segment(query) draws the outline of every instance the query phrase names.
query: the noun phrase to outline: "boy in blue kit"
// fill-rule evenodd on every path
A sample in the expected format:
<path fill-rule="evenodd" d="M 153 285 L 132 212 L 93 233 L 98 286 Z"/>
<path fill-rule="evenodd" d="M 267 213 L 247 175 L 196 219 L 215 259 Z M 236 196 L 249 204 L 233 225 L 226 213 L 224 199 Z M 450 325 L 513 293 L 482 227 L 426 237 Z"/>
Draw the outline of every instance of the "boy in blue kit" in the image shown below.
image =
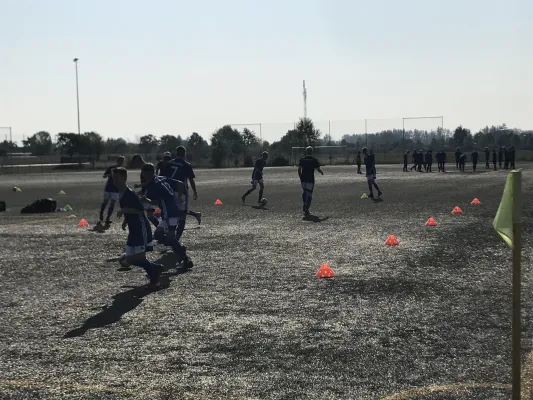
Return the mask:
<path fill-rule="evenodd" d="M 366 174 L 368 186 L 370 192 L 368 196 L 370 198 L 374 198 L 373 187 L 377 189 L 378 193 L 377 194 L 379 198 L 382 194 L 379 187 L 375 182 L 376 178 L 375 156 L 371 153 L 369 154 L 366 147 L 362 149 L 364 156 L 364 161 L 366 169 Z M 418 166 L 420 172 L 421 161 Z M 420 151 L 419 155 L 424 156 Z"/>
<path fill-rule="evenodd" d="M 145 192 L 141 199 L 141 201 L 150 203 L 154 205 L 158 205 L 161 210 L 161 221 L 155 231 L 154 238 L 161 244 L 171 247 L 174 252 L 183 263 L 186 269 L 192 268 L 193 264 L 191 260 L 186 254 L 186 248 L 181 245 L 176 237 L 176 229 L 181 216 L 180 203 L 183 203 L 183 196 L 184 186 L 182 182 L 176 182 L 167 178 L 156 176 L 153 164 L 145 164 L 142 168 L 142 174 L 145 181 Z M 177 190 L 177 196 L 172 187 L 175 186 Z"/>
<path fill-rule="evenodd" d="M 195 175 L 191 164 L 185 160 L 186 150 L 184 146 L 178 146 L 176 149 L 176 158 L 173 159 L 167 162 L 161 172 L 160 175 L 171 179 L 183 182 L 184 186 L 183 197 L 183 202 L 180 206 L 181 213 L 176 232 L 176 236 L 178 240 L 181 238 L 185 227 L 186 219 L 186 215 L 190 215 L 196 218 L 198 224 L 201 224 L 201 213 L 192 211 L 188 209 L 189 191 L 189 182 L 193 193 L 193 199 L 197 200 L 198 197 L 195 182 Z"/>
<path fill-rule="evenodd" d="M 118 218 L 124 216 L 129 232 L 126 244 L 126 262 L 143 268 L 146 272 L 150 281 L 148 288 L 153 289 L 159 288 L 159 278 L 164 269 L 163 266 L 153 263 L 146 258 L 146 252 L 152 250 L 152 233 L 150 223 L 146 217 L 143 205 L 136 194 L 127 184 L 127 170 L 121 167 L 112 170 L 114 184 L 119 191 L 119 202 L 121 209 L 117 213 Z"/>
<path fill-rule="evenodd" d="M 101 205 L 100 213 L 99 218 L 99 224 L 102 225 L 104 218 L 104 212 L 109 202 L 109 206 L 107 216 L 105 223 L 107 226 L 111 223 L 110 219 L 113 213 L 115 203 L 119 198 L 119 191 L 113 181 L 112 173 L 115 168 L 120 168 L 124 163 L 124 157 L 120 155 L 117 159 L 117 163 L 106 170 L 103 176 L 103 178 L 107 179 L 106 184 L 104 190 L 104 199 Z"/>
<path fill-rule="evenodd" d="M 258 203 L 261 203 L 263 196 L 264 187 L 263 176 L 263 170 L 266 165 L 266 161 L 268 157 L 268 152 L 262 152 L 262 157 L 256 160 L 254 168 L 252 175 L 252 180 L 251 182 L 252 186 L 241 198 L 244 205 L 247 196 L 253 192 L 256 188 L 258 183 L 260 188 L 259 191 Z"/>
<path fill-rule="evenodd" d="M 306 156 L 299 160 L 298 174 L 301 182 L 302 191 L 303 211 L 306 217 L 310 215 L 310 209 L 315 182 L 314 171 L 316 170 L 323 175 L 324 174 L 320 167 L 320 163 L 313 155 L 313 148 L 310 146 L 305 149 Z"/>

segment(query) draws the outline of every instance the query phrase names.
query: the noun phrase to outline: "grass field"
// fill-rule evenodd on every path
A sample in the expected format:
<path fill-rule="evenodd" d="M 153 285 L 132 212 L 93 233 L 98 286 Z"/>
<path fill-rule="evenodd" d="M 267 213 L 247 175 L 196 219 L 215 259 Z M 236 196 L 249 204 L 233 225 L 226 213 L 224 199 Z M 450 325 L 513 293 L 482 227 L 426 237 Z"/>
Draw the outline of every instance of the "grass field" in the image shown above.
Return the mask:
<path fill-rule="evenodd" d="M 105 233 L 76 227 L 80 217 L 95 225 L 104 182 L 100 172 L 0 176 L 0 199 L 8 203 L 8 211 L 0 214 L 0 272 L 4 289 L 0 292 L 0 399 L 427 399 L 510 399 L 511 374 L 511 251 L 491 227 L 503 190 L 506 172 L 441 173 L 402 173 L 399 166 L 378 166 L 378 181 L 384 193 L 383 202 L 359 198 L 367 189 L 364 177 L 355 174 L 355 167 L 324 167 L 325 176 L 318 175 L 312 209 L 316 219 L 304 220 L 301 211 L 301 195 L 295 167 L 265 169 L 265 194 L 270 203 L 263 209 L 255 207 L 256 191 L 244 207 L 239 198 L 249 186 L 251 169 L 197 171 L 199 198 L 190 208 L 204 213 L 201 227 L 191 218 L 183 238 L 196 267 L 184 274 L 177 274 L 171 257 L 157 248 L 149 257 L 161 260 L 168 268 L 163 277 L 163 290 L 153 293 L 143 291 L 144 274 L 141 270 L 121 271 L 115 259 L 123 250 L 126 235 L 117 221 Z M 523 176 L 524 222 L 523 245 L 523 362 L 532 348 L 531 241 L 533 213 L 532 165 L 526 165 Z M 60 213 L 42 216 L 19 216 L 20 208 L 40 197 L 52 197 L 73 207 L 76 218 Z M 313 276 L 322 263 L 330 264 L 337 276 L 331 280 Z M 383 244 L 390 233 L 397 237 L 401 245 L 389 248 Z M 435 228 L 423 226 L 431 215 L 439 222 Z M 455 217 L 450 212 L 458 204 L 465 214 Z M 481 200 L 480 206 L 469 205 L 474 196 Z M 21 186 L 22 193 L 11 192 L 12 186 Z M 217 207 L 212 204 L 218 197 L 225 204 Z M 135 170 L 131 184 L 139 178 Z"/>

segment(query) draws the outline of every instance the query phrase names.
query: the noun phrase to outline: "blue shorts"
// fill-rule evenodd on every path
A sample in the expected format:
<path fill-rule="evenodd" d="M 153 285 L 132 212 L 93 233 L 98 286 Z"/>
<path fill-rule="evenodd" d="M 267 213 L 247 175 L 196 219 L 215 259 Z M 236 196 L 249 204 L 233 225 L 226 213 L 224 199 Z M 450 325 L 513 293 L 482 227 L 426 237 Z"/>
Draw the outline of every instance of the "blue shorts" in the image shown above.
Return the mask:
<path fill-rule="evenodd" d="M 131 231 L 129 232 L 126 243 L 126 254 L 131 255 L 153 250 L 152 236 L 152 232 L 148 222 L 146 218 L 146 222 L 143 223 L 144 226 L 141 232 Z"/>

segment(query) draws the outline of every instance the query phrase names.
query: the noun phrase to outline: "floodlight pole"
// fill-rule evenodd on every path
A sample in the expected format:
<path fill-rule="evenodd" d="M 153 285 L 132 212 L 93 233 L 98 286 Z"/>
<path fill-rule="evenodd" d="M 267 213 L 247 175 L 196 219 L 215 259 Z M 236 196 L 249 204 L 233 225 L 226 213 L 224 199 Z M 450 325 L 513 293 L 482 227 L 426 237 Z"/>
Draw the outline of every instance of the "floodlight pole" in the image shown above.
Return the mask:
<path fill-rule="evenodd" d="M 74 58 L 73 60 L 75 64 L 76 84 L 77 107 L 77 114 L 78 128 L 78 132 L 79 136 L 81 134 L 80 123 L 80 114 L 79 97 L 79 93 L 78 74 L 78 58 Z"/>

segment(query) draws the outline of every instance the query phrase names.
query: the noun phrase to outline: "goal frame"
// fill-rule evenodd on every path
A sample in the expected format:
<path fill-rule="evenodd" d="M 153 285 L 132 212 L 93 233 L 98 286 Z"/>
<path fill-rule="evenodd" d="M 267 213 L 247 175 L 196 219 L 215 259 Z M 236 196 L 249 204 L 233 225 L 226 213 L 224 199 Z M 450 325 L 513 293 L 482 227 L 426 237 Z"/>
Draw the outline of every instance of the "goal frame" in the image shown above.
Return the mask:
<path fill-rule="evenodd" d="M 298 156 L 298 152 L 302 149 L 305 153 L 305 149 L 310 146 L 308 146 L 300 147 L 302 146 L 298 146 L 296 147 L 292 147 L 291 150 L 291 163 L 294 167 L 299 159 Z M 314 149 L 312 150 L 319 149 L 344 149 L 345 154 L 347 154 L 347 146 L 345 145 L 332 145 L 330 146 L 317 146 L 311 147 Z"/>
<path fill-rule="evenodd" d="M 402 117 L 402 133 L 403 131 L 402 137 L 402 141 L 405 142 L 405 121 L 408 120 L 412 120 L 433 119 L 440 119 L 441 123 L 440 125 L 441 131 L 444 131 L 443 120 L 443 116 L 419 116 L 415 117 Z"/>

